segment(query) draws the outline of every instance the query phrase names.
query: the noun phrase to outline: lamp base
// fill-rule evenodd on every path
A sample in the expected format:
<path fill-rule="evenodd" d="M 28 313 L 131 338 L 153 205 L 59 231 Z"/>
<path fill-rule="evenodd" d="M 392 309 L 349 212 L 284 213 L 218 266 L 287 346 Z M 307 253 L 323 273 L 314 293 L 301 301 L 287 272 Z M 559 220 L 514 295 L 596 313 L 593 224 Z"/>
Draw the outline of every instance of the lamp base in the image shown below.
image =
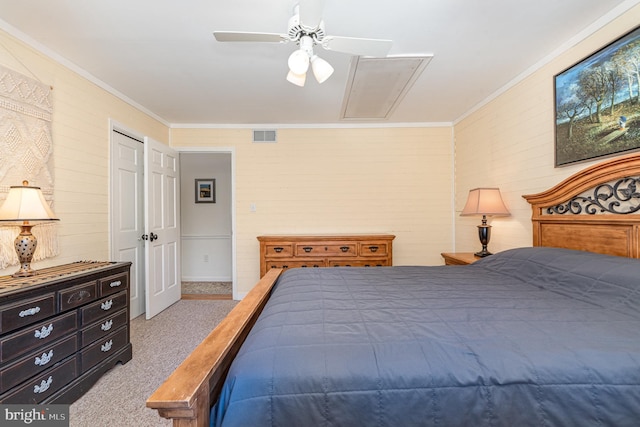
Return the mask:
<path fill-rule="evenodd" d="M 38 274 L 37 271 L 30 268 L 26 269 L 22 268 L 15 273 L 10 276 L 14 278 L 32 277 Z"/>
<path fill-rule="evenodd" d="M 483 214 L 482 224 L 477 226 L 479 234 L 479 239 L 482 246 L 482 250 L 474 254 L 479 257 L 485 257 L 493 254 L 487 250 L 487 246 L 490 239 L 491 231 L 491 226 L 487 224 L 486 216 Z"/>
<path fill-rule="evenodd" d="M 30 277 L 37 274 L 36 270 L 33 270 L 30 265 L 34 253 L 37 246 L 37 239 L 32 234 L 30 229 L 34 226 L 30 224 L 23 224 L 21 227 L 21 232 L 16 238 L 14 242 L 15 249 L 22 268 L 12 275 L 12 277 Z"/>
<path fill-rule="evenodd" d="M 474 253 L 475 256 L 480 257 L 485 257 L 493 254 L 485 249 L 487 248 L 482 248 L 484 249 L 479 252 Z"/>

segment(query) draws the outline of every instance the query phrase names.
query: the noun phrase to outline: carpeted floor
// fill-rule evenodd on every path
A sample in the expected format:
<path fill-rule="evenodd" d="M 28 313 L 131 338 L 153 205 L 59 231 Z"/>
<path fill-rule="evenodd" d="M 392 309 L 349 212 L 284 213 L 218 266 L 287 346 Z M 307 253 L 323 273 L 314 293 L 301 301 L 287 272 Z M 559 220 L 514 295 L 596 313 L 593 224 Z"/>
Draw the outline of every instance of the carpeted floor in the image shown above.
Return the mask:
<path fill-rule="evenodd" d="M 70 406 L 70 427 L 159 427 L 172 425 L 169 420 L 159 417 L 156 411 L 146 408 L 145 401 L 155 390 L 187 356 L 231 310 L 238 302 L 231 300 L 181 300 L 150 320 L 145 320 L 144 315 L 131 320 L 131 340 L 133 348 L 133 359 L 126 364 L 117 366 L 108 372 L 82 397 Z"/>
<path fill-rule="evenodd" d="M 232 292 L 232 287 L 231 282 L 182 282 L 182 294 L 219 294 L 230 295 Z"/>

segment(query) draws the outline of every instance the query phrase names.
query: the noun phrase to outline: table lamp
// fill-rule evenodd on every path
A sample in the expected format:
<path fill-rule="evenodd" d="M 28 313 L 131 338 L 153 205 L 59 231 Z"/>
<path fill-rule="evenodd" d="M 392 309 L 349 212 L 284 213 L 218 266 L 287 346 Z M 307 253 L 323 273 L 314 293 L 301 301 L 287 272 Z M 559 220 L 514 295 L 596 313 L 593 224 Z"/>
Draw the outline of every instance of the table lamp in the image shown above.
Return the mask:
<path fill-rule="evenodd" d="M 14 241 L 16 251 L 21 267 L 12 277 L 27 277 L 35 275 L 36 271 L 32 269 L 30 265 L 32 258 L 37 246 L 37 239 L 32 235 L 31 230 L 32 227 L 44 222 L 56 221 L 58 220 L 46 201 L 41 191 L 40 187 L 30 186 L 28 181 L 23 181 L 23 186 L 11 186 L 6 199 L 0 209 L 0 223 L 15 223 L 21 227 L 21 231 Z"/>
<path fill-rule="evenodd" d="M 510 214 L 502 199 L 499 188 L 477 188 L 470 190 L 466 204 L 460 215 L 463 216 L 482 215 L 482 223 L 478 227 L 479 238 L 482 245 L 482 250 L 474 254 L 479 257 L 485 257 L 492 254 L 486 249 L 490 238 L 491 226 L 487 224 L 487 216 L 509 216 Z"/>

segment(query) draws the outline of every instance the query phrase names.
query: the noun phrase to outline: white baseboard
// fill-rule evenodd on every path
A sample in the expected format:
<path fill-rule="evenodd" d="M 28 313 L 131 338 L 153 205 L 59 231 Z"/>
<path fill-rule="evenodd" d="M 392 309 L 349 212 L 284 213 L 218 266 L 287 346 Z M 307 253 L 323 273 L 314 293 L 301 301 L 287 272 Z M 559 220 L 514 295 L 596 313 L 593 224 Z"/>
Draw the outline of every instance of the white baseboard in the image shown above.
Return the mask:
<path fill-rule="evenodd" d="M 230 282 L 232 281 L 231 277 L 218 277 L 198 276 L 183 276 L 180 281 L 187 282 Z"/>

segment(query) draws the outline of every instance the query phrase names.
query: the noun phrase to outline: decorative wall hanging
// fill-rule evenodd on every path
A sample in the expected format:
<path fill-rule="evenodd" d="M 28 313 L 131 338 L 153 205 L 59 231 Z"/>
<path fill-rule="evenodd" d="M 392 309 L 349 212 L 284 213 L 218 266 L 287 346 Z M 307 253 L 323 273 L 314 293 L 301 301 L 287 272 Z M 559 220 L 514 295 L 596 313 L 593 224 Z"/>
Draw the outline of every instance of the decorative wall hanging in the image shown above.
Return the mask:
<path fill-rule="evenodd" d="M 555 76 L 555 115 L 556 119 L 555 134 L 555 163 L 556 167 L 640 148 L 640 78 L 637 70 L 640 65 L 640 26 L 580 62 Z"/>
<path fill-rule="evenodd" d="M 195 203 L 215 203 L 215 179 L 195 179 Z"/>
<path fill-rule="evenodd" d="M 19 73 L 0 66 L 0 204 L 5 200 L 10 186 L 19 185 L 25 180 L 41 188 L 47 202 L 53 203 L 54 176 L 53 171 L 53 145 L 51 128 L 52 110 L 51 87 Z M 58 255 L 57 229 L 55 224 L 43 224 L 33 229 L 39 243 L 32 260 L 37 261 Z M 14 247 L 14 240 L 19 232 L 20 227 L 0 227 L 0 268 L 18 264 L 18 260 Z"/>

